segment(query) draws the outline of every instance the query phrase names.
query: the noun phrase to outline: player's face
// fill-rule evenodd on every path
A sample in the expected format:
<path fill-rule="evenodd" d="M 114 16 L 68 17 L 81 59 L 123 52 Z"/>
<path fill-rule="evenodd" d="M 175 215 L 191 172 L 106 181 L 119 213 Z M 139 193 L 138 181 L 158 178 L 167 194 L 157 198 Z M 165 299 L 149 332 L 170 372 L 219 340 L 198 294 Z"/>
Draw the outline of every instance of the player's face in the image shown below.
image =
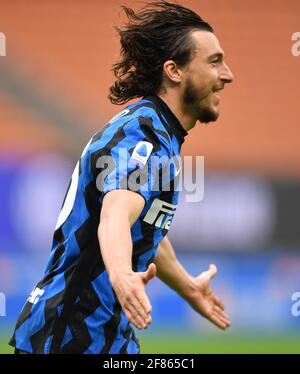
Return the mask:
<path fill-rule="evenodd" d="M 181 96 L 182 100 L 182 106 L 184 110 L 202 123 L 206 123 L 216 121 L 219 115 L 220 91 L 226 83 L 230 83 L 233 79 L 233 75 L 224 61 L 224 53 L 216 37 L 213 33 L 204 31 L 195 31 L 192 35 L 196 48 L 191 61 L 182 69 L 184 74 L 183 76 Z"/>

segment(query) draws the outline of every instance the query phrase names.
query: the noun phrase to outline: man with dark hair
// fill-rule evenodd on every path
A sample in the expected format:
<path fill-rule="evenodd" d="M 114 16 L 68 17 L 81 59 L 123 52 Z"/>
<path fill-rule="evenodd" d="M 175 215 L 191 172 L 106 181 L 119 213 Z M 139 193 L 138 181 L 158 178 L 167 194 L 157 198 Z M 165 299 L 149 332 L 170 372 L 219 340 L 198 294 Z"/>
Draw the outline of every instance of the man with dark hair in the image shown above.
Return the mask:
<path fill-rule="evenodd" d="M 212 265 L 197 277 L 190 276 L 178 261 L 166 234 L 169 228 L 177 206 L 179 191 L 175 188 L 179 169 L 168 169 L 167 161 L 179 156 L 181 146 L 188 131 L 193 128 L 198 120 L 203 123 L 216 121 L 219 114 L 219 91 L 234 78 L 224 61 L 224 54 L 210 25 L 205 22 L 194 12 L 177 4 L 160 1 L 149 4 L 138 13 L 124 6 L 129 22 L 124 29 L 118 29 L 121 41 L 121 60 L 113 66 L 116 80 L 110 91 L 109 99 L 114 103 L 122 104 L 134 98 L 143 98 L 121 111 L 100 131 L 89 142 L 76 166 L 55 230 L 52 250 L 44 277 L 36 286 L 29 297 L 18 320 L 13 337 L 10 342 L 18 352 L 39 353 L 139 353 L 139 345 L 131 325 L 141 329 L 146 328 L 151 322 L 151 306 L 145 290 L 146 283 L 156 275 L 189 303 L 195 310 L 224 331 L 230 324 L 229 318 L 224 311 L 224 306 L 211 289 L 210 282 L 217 272 L 216 266 Z M 164 188 L 166 170 L 170 171 L 168 188 Z"/>

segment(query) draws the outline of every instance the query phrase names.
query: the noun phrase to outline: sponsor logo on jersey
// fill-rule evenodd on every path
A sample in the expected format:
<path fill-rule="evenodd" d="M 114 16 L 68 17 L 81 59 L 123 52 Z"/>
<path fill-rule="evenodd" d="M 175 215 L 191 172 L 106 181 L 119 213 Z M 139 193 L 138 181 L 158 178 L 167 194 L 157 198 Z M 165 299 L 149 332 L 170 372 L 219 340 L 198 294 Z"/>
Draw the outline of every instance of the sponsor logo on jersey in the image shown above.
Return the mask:
<path fill-rule="evenodd" d="M 153 202 L 146 215 L 143 220 L 143 221 L 156 226 L 156 227 L 165 229 L 169 230 L 177 205 L 171 204 L 156 198 Z"/>
<path fill-rule="evenodd" d="M 35 304 L 39 301 L 39 298 L 43 295 L 45 291 L 44 290 L 37 287 L 31 292 L 31 293 L 27 301 L 30 303 Z"/>

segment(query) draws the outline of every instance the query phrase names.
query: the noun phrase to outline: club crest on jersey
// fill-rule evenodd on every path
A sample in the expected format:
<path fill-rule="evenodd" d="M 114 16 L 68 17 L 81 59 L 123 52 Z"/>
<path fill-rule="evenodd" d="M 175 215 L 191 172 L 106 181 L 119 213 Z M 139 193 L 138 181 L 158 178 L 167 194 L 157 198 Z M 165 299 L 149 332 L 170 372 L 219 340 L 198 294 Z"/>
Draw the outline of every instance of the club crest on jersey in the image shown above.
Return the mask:
<path fill-rule="evenodd" d="M 130 161 L 132 162 L 136 162 L 142 167 L 144 167 L 146 164 L 149 157 L 150 156 L 153 149 L 153 145 L 151 143 L 144 141 L 140 141 L 135 147 L 132 154 Z"/>

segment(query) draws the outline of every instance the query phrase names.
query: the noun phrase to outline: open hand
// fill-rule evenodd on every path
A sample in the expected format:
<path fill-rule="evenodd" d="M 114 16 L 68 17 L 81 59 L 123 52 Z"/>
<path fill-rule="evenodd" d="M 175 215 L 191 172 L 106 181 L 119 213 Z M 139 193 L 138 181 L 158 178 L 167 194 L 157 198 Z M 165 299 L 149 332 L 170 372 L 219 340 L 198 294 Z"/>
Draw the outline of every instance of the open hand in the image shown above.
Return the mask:
<path fill-rule="evenodd" d="M 193 283 L 194 285 L 193 290 L 186 298 L 189 303 L 196 311 L 209 320 L 218 327 L 224 330 L 230 326 L 230 321 L 229 316 L 225 313 L 223 304 L 213 291 L 210 285 L 211 280 L 214 278 L 217 273 L 217 267 L 214 265 L 210 265 L 209 270 L 203 272 L 197 277 L 193 278 Z"/>
<path fill-rule="evenodd" d="M 151 322 L 152 322 L 151 315 L 152 308 L 145 290 L 145 286 L 156 274 L 156 268 L 155 264 L 151 263 L 145 272 L 132 272 L 120 274 L 117 279 L 112 282 L 112 285 L 122 308 L 128 319 L 139 329 L 146 329 Z"/>

